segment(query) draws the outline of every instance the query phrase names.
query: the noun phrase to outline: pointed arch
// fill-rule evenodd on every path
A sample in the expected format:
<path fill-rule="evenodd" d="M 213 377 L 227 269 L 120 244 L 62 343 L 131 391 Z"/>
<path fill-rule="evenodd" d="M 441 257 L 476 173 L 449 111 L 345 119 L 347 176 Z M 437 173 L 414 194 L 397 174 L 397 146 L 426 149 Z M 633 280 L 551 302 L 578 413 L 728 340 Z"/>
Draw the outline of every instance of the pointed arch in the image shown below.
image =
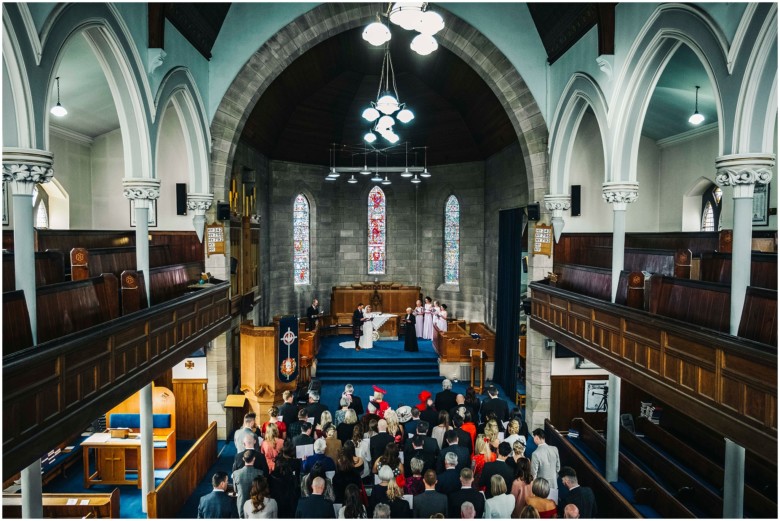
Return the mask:
<path fill-rule="evenodd" d="M 387 207 L 385 193 L 379 186 L 374 186 L 369 193 L 368 200 L 368 209 L 367 213 L 368 221 L 367 247 L 368 261 L 368 274 L 385 274 L 387 267 L 386 261 L 387 219 Z"/>
<path fill-rule="evenodd" d="M 444 284 L 459 284 L 460 239 L 460 204 L 457 197 L 453 194 L 448 197 L 445 203 L 444 210 L 444 243 L 443 247 L 444 271 Z"/>
<path fill-rule="evenodd" d="M 15 136 L 4 136 L 4 146 L 23 148 L 34 148 L 35 142 L 35 122 L 31 90 L 23 53 L 19 46 L 19 40 L 14 29 L 7 6 L 2 7 L 3 16 L 2 53 L 4 66 L 8 73 L 11 92 L 4 95 L 10 97 L 14 110 L 14 114 L 4 114 L 4 119 L 13 117 L 16 129 Z M 22 5 L 19 9 L 28 9 Z"/>
<path fill-rule="evenodd" d="M 306 285 L 311 284 L 310 243 L 310 218 L 311 214 L 309 201 L 304 193 L 298 193 L 295 198 L 293 204 L 293 276 L 295 285 Z"/>

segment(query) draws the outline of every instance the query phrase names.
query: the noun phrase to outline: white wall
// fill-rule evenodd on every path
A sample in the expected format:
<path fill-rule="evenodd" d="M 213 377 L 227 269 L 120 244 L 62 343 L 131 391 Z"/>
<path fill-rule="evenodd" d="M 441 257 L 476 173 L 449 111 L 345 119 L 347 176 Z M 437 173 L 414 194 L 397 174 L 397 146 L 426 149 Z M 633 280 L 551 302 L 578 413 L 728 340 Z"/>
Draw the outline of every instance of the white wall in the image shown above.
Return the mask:
<path fill-rule="evenodd" d="M 637 180 L 639 184 L 639 195 L 637 200 L 627 206 L 626 219 L 626 232 L 643 232 L 658 231 L 659 215 L 659 190 L 664 193 L 664 197 L 668 197 L 668 193 L 659 181 L 660 155 L 659 150 L 654 140 L 642 136 L 639 145 L 637 167 Z"/>
<path fill-rule="evenodd" d="M 67 201 L 52 200 L 52 196 L 59 199 L 54 192 L 47 187 L 47 191 L 50 195 L 49 207 L 50 221 L 50 228 L 92 229 L 92 182 L 91 147 L 85 143 L 78 143 L 51 132 L 50 137 L 50 149 L 54 156 L 53 168 L 55 177 L 67 194 Z M 67 211 L 68 216 L 67 225 L 61 215 L 63 210 Z"/>
<path fill-rule="evenodd" d="M 178 216 L 176 212 L 176 183 L 189 183 L 188 173 L 191 169 L 189 159 L 186 150 L 185 138 L 182 129 L 180 120 L 173 106 L 169 105 L 163 116 L 160 133 L 157 163 L 157 177 L 161 180 L 160 197 L 157 202 L 157 229 L 164 230 L 186 230 L 192 227 L 192 215 Z"/>
<path fill-rule="evenodd" d="M 551 361 L 551 376 L 572 375 L 584 376 L 603 375 L 605 376 L 609 374 L 602 368 L 592 369 L 578 369 L 576 366 L 577 358 L 555 358 L 554 355 Z"/>
<path fill-rule="evenodd" d="M 17 117 L 11 87 L 10 78 L 5 60 L 3 60 L 2 73 L 2 109 L 3 113 L 2 120 L 2 139 L 3 147 L 14 147 L 18 146 L 18 138 Z"/>
<path fill-rule="evenodd" d="M 92 229 L 102 229 L 113 230 L 130 229 L 130 201 L 123 196 L 122 179 L 125 175 L 121 130 L 117 129 L 95 138 L 92 148 L 91 162 L 92 178 Z"/>

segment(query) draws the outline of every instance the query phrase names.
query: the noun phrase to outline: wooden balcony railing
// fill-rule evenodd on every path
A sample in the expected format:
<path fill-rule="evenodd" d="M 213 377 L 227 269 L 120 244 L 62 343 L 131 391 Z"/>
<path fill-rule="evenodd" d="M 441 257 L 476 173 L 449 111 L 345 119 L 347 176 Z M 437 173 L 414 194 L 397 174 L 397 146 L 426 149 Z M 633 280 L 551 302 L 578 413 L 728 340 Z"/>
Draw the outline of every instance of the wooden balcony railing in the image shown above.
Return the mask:
<path fill-rule="evenodd" d="M 696 418 L 749 450 L 758 451 L 773 462 L 777 461 L 777 348 L 699 327 L 677 320 L 655 315 L 549 286 L 540 282 L 532 282 L 530 286 L 532 293 L 531 327 L 616 375 L 647 391 L 670 406 Z"/>
<path fill-rule="evenodd" d="M 227 329 L 230 323 L 229 283 L 225 282 L 210 288 L 202 289 L 153 307 L 3 357 L 3 480 L 12 475 L 39 457 L 64 436 L 83 429 L 96 418 Z"/>

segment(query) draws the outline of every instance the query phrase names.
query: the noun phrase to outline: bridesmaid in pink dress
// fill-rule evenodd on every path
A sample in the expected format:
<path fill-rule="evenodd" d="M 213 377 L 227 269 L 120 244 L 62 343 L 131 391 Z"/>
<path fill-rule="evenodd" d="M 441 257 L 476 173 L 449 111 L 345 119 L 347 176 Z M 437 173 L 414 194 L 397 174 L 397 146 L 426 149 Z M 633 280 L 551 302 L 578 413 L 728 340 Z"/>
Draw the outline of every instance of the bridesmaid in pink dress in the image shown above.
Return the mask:
<path fill-rule="evenodd" d="M 438 318 L 438 322 L 437 326 L 440 331 L 447 331 L 447 316 L 448 318 L 447 308 L 446 304 L 442 304 L 439 313 Z"/>
<path fill-rule="evenodd" d="M 418 299 L 416 302 L 416 306 L 414 310 L 414 314 L 416 318 L 415 329 L 417 338 L 423 338 L 424 318 L 424 313 L 425 309 L 422 304 L 422 301 Z"/>
<path fill-rule="evenodd" d="M 432 299 L 429 297 L 425 297 L 424 314 L 423 339 L 431 340 L 433 336 L 433 310 Z"/>

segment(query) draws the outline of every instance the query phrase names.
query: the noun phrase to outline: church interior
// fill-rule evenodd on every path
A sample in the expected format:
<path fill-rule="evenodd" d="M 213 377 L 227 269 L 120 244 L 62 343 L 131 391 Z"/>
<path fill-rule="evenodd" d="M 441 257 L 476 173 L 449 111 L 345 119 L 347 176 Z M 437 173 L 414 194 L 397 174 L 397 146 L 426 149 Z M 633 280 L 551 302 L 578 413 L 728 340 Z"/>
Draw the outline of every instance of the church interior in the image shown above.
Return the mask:
<path fill-rule="evenodd" d="M 254 413 L 261 448 L 270 423 L 287 425 L 276 449 L 261 449 L 274 499 L 274 465 L 293 442 L 291 428 L 313 427 L 312 451 L 347 419 L 358 396 L 357 424 L 409 425 L 394 442 L 411 469 L 412 424 L 448 422 L 457 432 L 474 428 L 468 448 L 472 471 L 494 458 L 510 435 L 524 439 L 516 457 L 533 467 L 550 446 L 593 494 L 597 509 L 580 517 L 631 518 L 777 518 L 777 205 L 778 24 L 776 3 L 292 3 L 3 3 L 2 94 L 3 222 L 3 517 L 203 517 L 203 500 L 225 471 L 236 516 L 253 501 L 233 473 L 245 467 L 241 437 Z M 556 470 L 544 481 L 541 468 L 514 478 L 554 488 L 552 516 L 563 517 L 571 480 Z M 297 477 L 292 507 L 277 496 L 280 517 L 297 517 L 317 493 L 308 470 Z M 373 509 L 385 481 L 366 464 L 363 507 Z M 507 481 L 513 519 L 531 504 Z M 409 518 L 425 511 L 402 485 Z M 329 502 L 336 518 L 347 504 L 343 488 Z M 319 454 L 296 451 L 300 466 Z M 281 420 L 289 396 L 294 419 Z M 500 402 L 502 413 L 495 419 L 486 410 Z M 489 485 L 485 509 L 497 506 Z M 437 400 L 452 393 L 452 408 Z"/>

